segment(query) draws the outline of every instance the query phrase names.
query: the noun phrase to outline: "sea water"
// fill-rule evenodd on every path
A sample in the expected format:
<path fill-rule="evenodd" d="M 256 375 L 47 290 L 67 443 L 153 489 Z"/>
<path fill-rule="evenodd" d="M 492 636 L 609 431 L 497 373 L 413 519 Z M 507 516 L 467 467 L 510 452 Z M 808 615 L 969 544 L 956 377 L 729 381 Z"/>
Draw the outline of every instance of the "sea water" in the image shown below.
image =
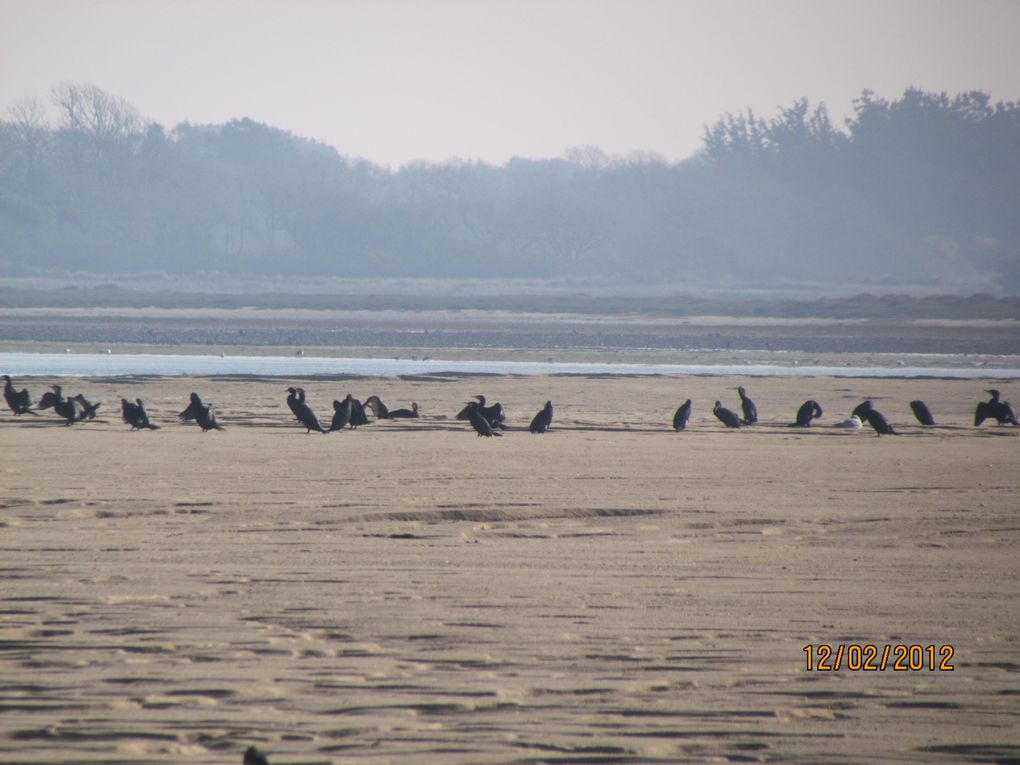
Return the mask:
<path fill-rule="evenodd" d="M 13 376 L 71 376 L 90 377 L 135 376 L 204 376 L 237 375 L 297 377 L 316 375 L 346 375 L 372 377 L 455 374 L 472 375 L 683 375 L 716 376 L 731 375 L 751 377 L 783 376 L 816 377 L 956 378 L 960 379 L 997 378 L 1020 378 L 1020 369 L 988 366 L 954 366 L 947 358 L 947 366 L 906 366 L 904 362 L 883 366 L 840 366 L 813 364 L 726 364 L 589 363 L 388 358 L 339 358 L 304 356 L 246 356 L 143 354 L 26 353 L 0 353 L 0 371 Z"/>

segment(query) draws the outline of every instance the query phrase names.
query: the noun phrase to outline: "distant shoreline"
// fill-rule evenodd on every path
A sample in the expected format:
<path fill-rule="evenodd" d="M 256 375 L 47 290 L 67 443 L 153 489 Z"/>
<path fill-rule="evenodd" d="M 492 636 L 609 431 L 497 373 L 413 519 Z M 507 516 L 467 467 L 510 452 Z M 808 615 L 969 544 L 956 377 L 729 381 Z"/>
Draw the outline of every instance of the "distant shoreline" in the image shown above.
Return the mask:
<path fill-rule="evenodd" d="M 766 318 L 901 320 L 1020 320 L 1020 296 L 996 297 L 991 295 L 873 294 L 862 284 L 859 294 L 817 298 L 817 288 L 790 288 L 784 292 L 727 291 L 678 288 L 668 294 L 605 294 L 606 285 L 578 286 L 476 281 L 446 282 L 419 287 L 415 282 L 391 284 L 384 281 L 337 283 L 327 280 L 314 281 L 325 285 L 316 293 L 270 289 L 244 292 L 188 291 L 175 287 L 150 290 L 121 287 L 120 281 L 148 283 L 144 274 L 93 286 L 85 279 L 80 286 L 48 287 L 0 286 L 0 304 L 7 309 L 274 309 L 369 311 L 475 311 L 522 314 L 568 314 L 594 316 L 697 317 L 729 317 L 758 320 Z M 65 282 L 75 286 L 79 280 L 69 275 Z"/>

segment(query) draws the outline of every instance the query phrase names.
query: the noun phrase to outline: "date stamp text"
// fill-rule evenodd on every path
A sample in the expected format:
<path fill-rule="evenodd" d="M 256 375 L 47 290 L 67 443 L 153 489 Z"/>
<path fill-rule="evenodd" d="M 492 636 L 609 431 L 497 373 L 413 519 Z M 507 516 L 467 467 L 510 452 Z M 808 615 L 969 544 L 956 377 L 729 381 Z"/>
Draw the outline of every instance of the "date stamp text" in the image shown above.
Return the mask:
<path fill-rule="evenodd" d="M 894 645 L 856 644 L 808 644 L 802 649 L 806 655 L 806 671 L 884 671 L 888 670 L 904 672 L 931 671 L 954 671 L 953 658 L 956 649 L 950 644 L 937 645 L 903 644 Z"/>

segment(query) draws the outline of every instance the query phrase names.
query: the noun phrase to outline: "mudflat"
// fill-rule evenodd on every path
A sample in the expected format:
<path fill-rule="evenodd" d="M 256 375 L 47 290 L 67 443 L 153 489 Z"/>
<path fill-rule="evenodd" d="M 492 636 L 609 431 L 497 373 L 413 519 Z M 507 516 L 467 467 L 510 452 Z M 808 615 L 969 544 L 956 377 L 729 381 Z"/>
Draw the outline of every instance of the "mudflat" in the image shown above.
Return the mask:
<path fill-rule="evenodd" d="M 989 380 L 673 377 L 447 377 L 409 379 L 137 378 L 26 380 L 35 400 L 51 382 L 103 404 L 100 420 L 66 427 L 51 414 L 0 417 L 0 761 L 32 763 L 240 763 L 244 748 L 256 744 L 277 763 L 1004 762 L 1020 761 L 1020 523 L 1017 518 L 1019 429 L 972 423 L 974 404 L 993 386 L 1017 400 L 1016 385 Z M 374 422 L 355 431 L 307 435 L 285 406 L 286 388 L 297 383 L 326 424 L 335 398 L 379 396 L 392 408 L 419 402 L 422 420 Z M 476 393 L 507 406 L 510 428 L 499 438 L 481 438 L 452 416 Z M 842 431 L 832 425 L 868 397 L 902 435 Z M 710 413 L 715 399 L 739 410 L 735 387 L 746 383 L 762 420 L 754 426 L 728 431 Z M 215 405 L 225 431 L 206 433 L 175 420 L 193 390 Z M 142 398 L 159 431 L 133 432 L 119 420 L 119 398 Z M 810 397 L 826 414 L 809 429 L 788 428 L 799 405 Z M 531 436 L 526 425 L 548 398 L 556 409 L 550 433 Z M 939 425 L 924 429 L 913 420 L 907 402 L 925 399 Z M 686 433 L 671 431 L 672 412 L 688 397 L 695 409 Z"/>

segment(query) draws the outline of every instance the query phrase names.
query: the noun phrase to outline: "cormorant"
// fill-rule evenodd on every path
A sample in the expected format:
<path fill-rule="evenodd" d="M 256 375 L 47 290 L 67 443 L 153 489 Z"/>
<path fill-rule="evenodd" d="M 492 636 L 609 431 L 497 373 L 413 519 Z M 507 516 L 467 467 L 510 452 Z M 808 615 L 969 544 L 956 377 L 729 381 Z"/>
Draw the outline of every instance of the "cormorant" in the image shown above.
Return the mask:
<path fill-rule="evenodd" d="M 488 437 L 497 436 L 502 436 L 502 434 L 494 431 L 489 421 L 481 412 L 481 404 L 477 402 L 470 402 L 467 406 L 467 418 L 479 436 L 484 436 Z"/>
<path fill-rule="evenodd" d="M 411 409 L 401 408 L 403 409 L 391 410 L 389 413 L 389 418 L 393 419 L 402 418 L 420 418 L 419 405 L 415 402 L 411 402 Z"/>
<path fill-rule="evenodd" d="M 48 391 L 42 395 L 37 408 L 41 410 L 53 407 L 58 403 L 63 401 L 62 388 L 60 385 L 52 385 L 52 391 Z"/>
<path fill-rule="evenodd" d="M 878 436 L 891 434 L 895 435 L 897 433 L 878 410 L 871 408 L 867 415 L 867 420 L 876 432 Z"/>
<path fill-rule="evenodd" d="M 486 400 L 485 396 L 480 394 L 473 397 L 478 399 L 477 407 L 479 412 L 489 423 L 491 427 L 496 428 L 506 429 L 505 418 L 506 417 L 504 408 L 500 403 L 496 403 L 490 406 L 486 406 Z M 469 402 L 456 416 L 457 419 L 469 419 L 469 410 L 471 406 L 475 405 L 475 402 Z"/>
<path fill-rule="evenodd" d="M 377 419 L 390 419 L 392 416 L 389 410 L 377 395 L 373 395 L 366 399 L 364 406 L 372 411 Z"/>
<path fill-rule="evenodd" d="M 178 415 L 179 422 L 184 422 L 189 420 L 193 420 L 202 428 L 203 432 L 214 429 L 219 430 L 225 429 L 216 422 L 215 411 L 213 405 L 204 405 L 197 393 L 193 392 L 190 395 L 190 402 L 188 407 Z"/>
<path fill-rule="evenodd" d="M 691 400 L 689 399 L 676 410 L 673 419 L 673 427 L 675 431 L 685 430 L 691 414 L 692 404 Z"/>
<path fill-rule="evenodd" d="M 101 403 L 92 404 L 82 394 L 78 394 L 72 398 L 80 404 L 82 411 L 79 419 L 95 419 L 95 413 L 101 405 Z"/>
<path fill-rule="evenodd" d="M 732 411 L 722 406 L 720 401 L 716 401 L 712 411 L 715 416 L 729 428 L 741 428 L 741 422 L 737 415 Z"/>
<path fill-rule="evenodd" d="M 335 399 L 333 403 L 334 413 L 330 430 L 335 431 L 341 430 L 349 424 L 352 410 L 352 397 L 350 393 L 342 402 Z"/>
<path fill-rule="evenodd" d="M 31 401 L 29 393 L 27 389 L 23 389 L 19 392 L 14 388 L 11 377 L 5 374 L 2 378 L 5 380 L 4 397 L 8 406 L 15 415 L 29 413 L 37 416 L 37 412 L 31 411 Z"/>
<path fill-rule="evenodd" d="M 743 424 L 748 425 L 755 424 L 758 420 L 757 410 L 753 401 L 747 397 L 746 392 L 744 387 L 738 387 L 737 389 L 740 397 L 743 414 Z"/>
<path fill-rule="evenodd" d="M 547 401 L 543 409 L 538 412 L 530 423 L 529 429 L 531 433 L 536 433 L 540 434 L 545 433 L 551 423 L 553 415 L 553 408 L 551 401 Z"/>
<path fill-rule="evenodd" d="M 987 402 L 978 402 L 975 413 L 975 426 L 979 426 L 986 419 L 992 418 L 996 419 L 999 425 L 1008 424 L 1018 425 L 1016 416 L 1009 402 L 1000 401 L 1000 391 L 993 389 L 985 391 L 991 395 L 991 399 Z"/>
<path fill-rule="evenodd" d="M 858 430 L 862 427 L 862 421 L 858 415 L 854 414 L 849 418 L 838 423 L 836 423 L 836 427 L 847 429 Z"/>
<path fill-rule="evenodd" d="M 354 429 L 359 425 L 370 424 L 365 412 L 363 404 L 349 393 L 343 401 L 334 400 L 334 415 L 330 430 L 342 430 L 346 425 Z"/>
<path fill-rule="evenodd" d="M 141 399 L 136 399 L 134 404 L 126 399 L 122 398 L 122 418 L 125 423 L 131 425 L 132 430 L 144 429 L 159 430 L 159 426 L 151 424 L 148 417 Z"/>
<path fill-rule="evenodd" d="M 295 416 L 306 428 L 306 434 L 314 431 L 325 433 L 314 414 L 305 401 L 305 393 L 303 388 L 297 388 L 291 387 L 287 389 L 288 391 L 287 404 Z"/>
<path fill-rule="evenodd" d="M 349 423 L 352 429 L 356 429 L 360 425 L 366 425 L 370 423 L 365 412 L 365 408 L 361 401 L 351 397 L 351 413 Z"/>
<path fill-rule="evenodd" d="M 270 765 L 267 756 L 254 746 L 250 746 L 245 752 L 243 758 L 242 765 Z"/>
<path fill-rule="evenodd" d="M 193 392 L 190 395 L 190 403 L 182 412 L 178 414 L 178 421 L 182 423 L 186 421 L 195 419 L 197 411 L 204 406 L 203 402 L 197 393 Z"/>
<path fill-rule="evenodd" d="M 862 423 L 868 420 L 868 413 L 873 409 L 871 400 L 866 400 L 852 410 L 852 416 L 856 416 L 860 419 Z"/>
<path fill-rule="evenodd" d="M 44 393 L 38 405 L 40 409 L 53 408 L 55 413 L 67 420 L 66 424 L 69 425 L 86 418 L 86 410 L 79 398 L 84 397 L 73 397 L 66 400 L 62 394 L 62 389 L 60 385 L 52 385 L 53 391 Z"/>
<path fill-rule="evenodd" d="M 84 418 L 84 409 L 80 402 L 75 398 L 65 399 L 58 393 L 59 399 L 52 404 L 55 413 L 66 419 L 66 425 L 70 426 L 75 422 L 79 421 Z"/>
<path fill-rule="evenodd" d="M 913 413 L 921 425 L 928 426 L 934 426 L 935 422 L 929 409 L 923 401 L 919 400 L 912 400 L 909 405 Z"/>
<path fill-rule="evenodd" d="M 823 411 L 817 401 L 813 400 L 808 400 L 803 403 L 797 412 L 794 427 L 809 427 L 812 420 L 823 415 Z"/>

